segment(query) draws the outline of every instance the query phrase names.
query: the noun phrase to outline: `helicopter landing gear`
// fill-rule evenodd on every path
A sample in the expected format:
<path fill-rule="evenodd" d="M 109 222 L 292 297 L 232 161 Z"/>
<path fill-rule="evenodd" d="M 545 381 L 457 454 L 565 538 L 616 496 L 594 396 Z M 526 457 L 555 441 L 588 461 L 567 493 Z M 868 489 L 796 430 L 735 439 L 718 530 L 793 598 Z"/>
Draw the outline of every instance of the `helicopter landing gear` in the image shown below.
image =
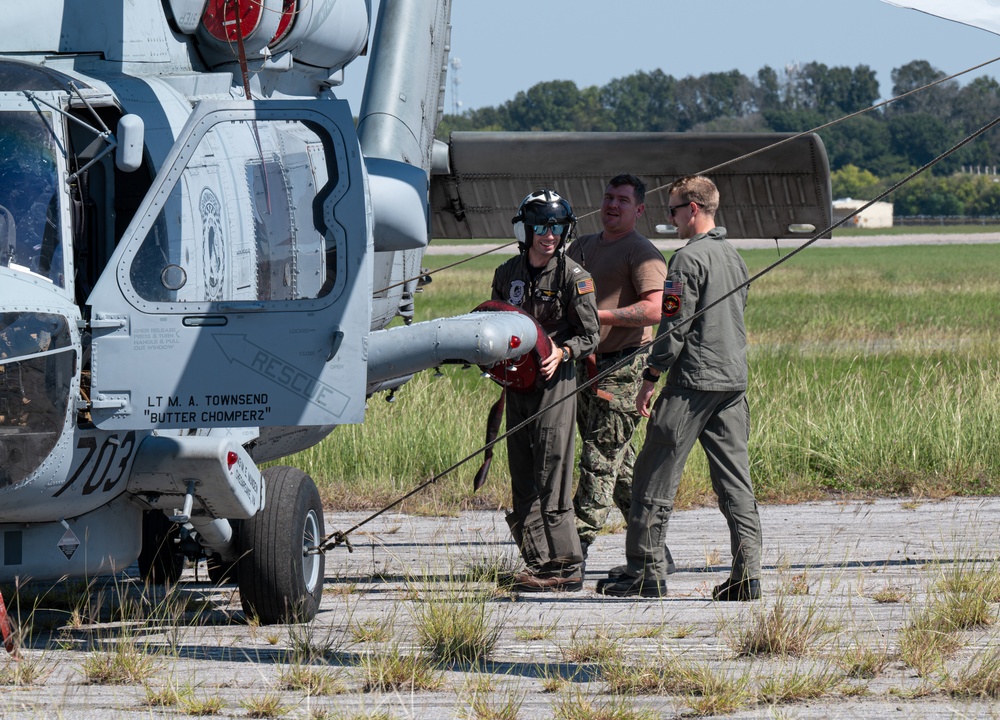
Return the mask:
<path fill-rule="evenodd" d="M 148 584 L 161 585 L 171 585 L 176 583 L 182 574 L 185 564 L 185 557 L 179 546 L 180 527 L 169 519 L 159 510 L 143 511 L 142 524 L 142 542 L 140 554 L 137 560 L 141 579 Z"/>
<path fill-rule="evenodd" d="M 307 553 L 309 549 L 315 548 L 324 535 L 324 518 L 319 494 L 312 479 L 302 471 L 291 467 L 271 467 L 263 471 L 266 490 L 266 503 L 264 508 L 252 518 L 242 521 L 238 537 L 240 556 L 237 567 L 242 606 L 247 617 L 257 617 L 262 624 L 289 622 L 307 622 L 314 618 L 319 606 L 324 584 L 325 556 L 320 553 Z"/>
<path fill-rule="evenodd" d="M 238 566 L 239 562 L 238 558 L 234 560 L 224 560 L 218 553 L 210 552 L 206 556 L 206 566 L 209 579 L 213 585 L 239 584 Z M 239 548 L 238 539 L 242 530 L 242 520 L 233 519 L 229 521 L 232 528 L 233 542 Z"/>
<path fill-rule="evenodd" d="M 212 553 L 206 557 L 206 563 L 207 573 L 210 581 L 213 585 L 218 586 L 232 584 L 239 584 L 238 565 L 238 561 L 229 562 L 224 560 L 217 554 Z"/>

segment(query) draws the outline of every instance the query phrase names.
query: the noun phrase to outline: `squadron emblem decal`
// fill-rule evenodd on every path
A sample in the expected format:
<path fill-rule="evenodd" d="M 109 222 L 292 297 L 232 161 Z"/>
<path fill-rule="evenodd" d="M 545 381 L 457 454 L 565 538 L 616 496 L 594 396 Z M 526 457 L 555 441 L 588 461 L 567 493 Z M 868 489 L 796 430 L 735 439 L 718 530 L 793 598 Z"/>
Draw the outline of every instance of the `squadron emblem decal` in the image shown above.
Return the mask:
<path fill-rule="evenodd" d="M 223 234 L 220 204 L 215 194 L 208 188 L 203 188 L 199 203 L 203 232 L 203 270 L 205 289 L 204 299 L 211 301 L 222 299 L 222 290 L 225 277 L 226 255 L 225 239 Z"/>
<path fill-rule="evenodd" d="M 521 306 L 525 295 L 525 283 L 521 280 L 515 280 L 511 282 L 509 293 L 508 302 L 512 305 Z"/>

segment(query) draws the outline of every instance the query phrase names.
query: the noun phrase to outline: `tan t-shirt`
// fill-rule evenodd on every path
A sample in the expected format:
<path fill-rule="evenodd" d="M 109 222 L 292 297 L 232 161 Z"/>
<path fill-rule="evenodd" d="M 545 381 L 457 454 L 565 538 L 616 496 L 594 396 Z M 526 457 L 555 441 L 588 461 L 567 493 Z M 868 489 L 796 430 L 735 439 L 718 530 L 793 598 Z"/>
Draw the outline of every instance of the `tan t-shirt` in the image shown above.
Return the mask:
<path fill-rule="evenodd" d="M 568 246 L 566 254 L 582 265 L 594 278 L 598 310 L 621 308 L 638 302 L 642 294 L 662 289 L 666 278 L 666 263 L 661 252 L 647 239 L 634 231 L 618 240 L 604 241 L 601 233 L 582 236 Z M 638 346 L 651 341 L 653 337 L 652 326 L 634 328 L 602 326 L 598 353 L 606 353 Z"/>

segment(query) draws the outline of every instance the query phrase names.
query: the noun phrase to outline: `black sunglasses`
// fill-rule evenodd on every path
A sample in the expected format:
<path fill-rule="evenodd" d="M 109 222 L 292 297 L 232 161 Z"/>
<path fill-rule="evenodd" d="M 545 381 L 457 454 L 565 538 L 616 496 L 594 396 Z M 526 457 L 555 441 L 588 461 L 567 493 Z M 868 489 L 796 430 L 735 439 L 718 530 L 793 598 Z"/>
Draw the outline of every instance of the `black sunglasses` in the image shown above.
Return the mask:
<path fill-rule="evenodd" d="M 541 224 L 532 227 L 534 234 L 538 236 L 545 236 L 550 230 L 556 237 L 561 236 L 566 226 L 563 224 L 541 225 Z"/>
<path fill-rule="evenodd" d="M 678 209 L 689 206 L 692 204 L 702 207 L 699 203 L 693 201 L 689 201 L 678 205 L 668 206 L 668 212 L 671 219 L 675 214 Z"/>

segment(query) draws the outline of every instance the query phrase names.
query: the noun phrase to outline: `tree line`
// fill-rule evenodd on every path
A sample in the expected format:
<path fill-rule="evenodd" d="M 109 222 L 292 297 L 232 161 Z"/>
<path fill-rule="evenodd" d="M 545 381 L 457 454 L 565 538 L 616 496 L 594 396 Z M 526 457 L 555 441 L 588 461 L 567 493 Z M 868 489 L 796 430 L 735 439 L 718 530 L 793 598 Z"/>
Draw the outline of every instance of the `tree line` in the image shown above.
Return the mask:
<path fill-rule="evenodd" d="M 777 70 L 765 65 L 751 78 L 736 70 L 677 78 L 658 70 L 640 71 L 600 86 L 580 88 L 568 80 L 542 81 L 503 104 L 444 116 L 437 132 L 440 138 L 461 130 L 672 132 L 802 132 L 879 103 L 879 87 L 875 71 L 866 65 L 829 67 L 818 62 Z M 929 161 L 993 119 L 1000 117 L 1000 83 L 991 77 L 978 77 L 963 86 L 951 79 L 907 95 L 946 76 L 926 60 L 915 60 L 892 71 L 892 96 L 906 96 L 890 104 L 820 131 L 833 170 L 834 196 L 867 199 Z M 935 165 L 927 176 L 905 186 L 893 196 L 897 215 L 1000 215 L 1000 185 L 990 177 L 963 174 L 970 168 L 995 170 L 1000 164 L 1000 131 L 991 130 Z"/>

